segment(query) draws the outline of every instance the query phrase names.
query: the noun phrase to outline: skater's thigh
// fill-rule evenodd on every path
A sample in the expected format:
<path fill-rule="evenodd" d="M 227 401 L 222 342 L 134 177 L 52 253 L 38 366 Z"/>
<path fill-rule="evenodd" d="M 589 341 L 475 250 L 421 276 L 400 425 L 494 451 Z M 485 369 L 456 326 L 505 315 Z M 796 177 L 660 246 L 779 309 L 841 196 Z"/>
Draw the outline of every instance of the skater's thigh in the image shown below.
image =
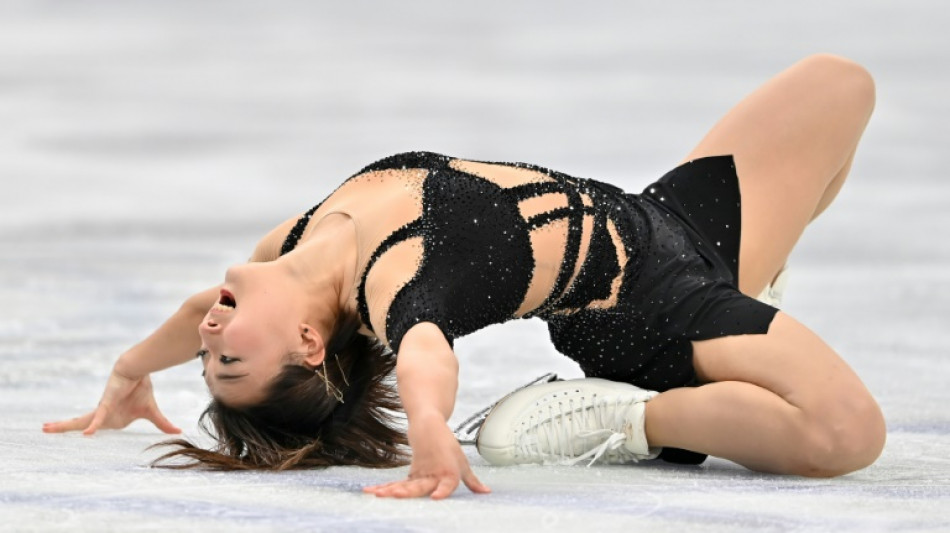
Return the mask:
<path fill-rule="evenodd" d="M 690 160 L 706 156 L 730 154 L 734 155 L 742 200 L 742 227 L 739 267 L 740 291 L 752 295 L 758 294 L 784 264 L 790 252 L 814 214 L 825 191 L 834 177 L 849 161 L 873 108 L 874 94 L 873 82 L 865 70 L 857 64 L 836 56 L 819 55 L 809 57 L 777 75 L 744 99 L 724 116 L 685 159 Z"/>
<path fill-rule="evenodd" d="M 766 334 L 738 335 L 693 342 L 693 363 L 699 379 L 704 382 L 739 381 L 753 384 L 771 391 L 802 411 L 805 415 L 835 421 L 860 413 L 877 412 L 877 406 L 867 389 L 855 373 L 841 357 L 813 332 L 785 313 L 777 312 Z"/>

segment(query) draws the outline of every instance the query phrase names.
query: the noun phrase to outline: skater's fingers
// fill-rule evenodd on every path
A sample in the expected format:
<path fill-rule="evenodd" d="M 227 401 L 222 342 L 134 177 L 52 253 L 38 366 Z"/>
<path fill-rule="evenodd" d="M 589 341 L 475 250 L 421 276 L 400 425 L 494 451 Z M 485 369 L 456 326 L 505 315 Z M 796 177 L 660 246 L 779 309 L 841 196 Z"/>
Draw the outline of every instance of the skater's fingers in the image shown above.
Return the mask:
<path fill-rule="evenodd" d="M 434 490 L 438 483 L 436 479 L 432 478 L 420 478 L 418 479 L 401 481 L 389 484 L 373 492 L 378 497 L 413 498 L 428 495 Z"/>
<path fill-rule="evenodd" d="M 103 424 L 105 420 L 107 412 L 104 408 L 101 407 L 95 411 L 91 423 L 83 431 L 83 435 L 93 435 Z"/>
<path fill-rule="evenodd" d="M 455 476 L 444 476 L 439 479 L 436 488 L 431 493 L 431 498 L 434 500 L 440 500 L 446 498 L 452 494 L 458 486 L 459 482 L 459 478 Z"/>
<path fill-rule="evenodd" d="M 378 496 L 385 495 L 390 491 L 396 487 L 401 485 L 407 481 L 403 480 L 398 480 L 400 481 L 395 481 L 377 485 L 363 488 L 364 492 L 372 493 Z"/>
<path fill-rule="evenodd" d="M 367 491 L 373 494 L 377 497 L 393 497 L 396 493 L 403 482 L 395 482 L 371 488 Z"/>
<path fill-rule="evenodd" d="M 82 416 L 67 420 L 43 423 L 43 432 L 48 433 L 59 433 L 78 430 L 86 428 L 89 424 L 93 416 L 93 411 Z"/>
<path fill-rule="evenodd" d="M 166 433 L 173 434 L 181 433 L 181 429 L 177 427 L 172 423 L 158 410 L 157 406 L 153 406 L 146 418 L 154 424 L 157 428 Z"/>
<path fill-rule="evenodd" d="M 466 487 L 474 493 L 490 493 L 491 489 L 480 481 L 470 468 L 463 474 L 462 479 Z"/>
<path fill-rule="evenodd" d="M 374 493 L 381 490 L 385 488 L 402 482 L 403 481 L 395 481 L 371 486 L 363 487 L 363 492 Z"/>
<path fill-rule="evenodd" d="M 426 477 L 407 481 L 400 487 L 396 487 L 394 496 L 398 498 L 415 498 L 430 495 L 435 490 L 439 483 L 438 478 Z"/>

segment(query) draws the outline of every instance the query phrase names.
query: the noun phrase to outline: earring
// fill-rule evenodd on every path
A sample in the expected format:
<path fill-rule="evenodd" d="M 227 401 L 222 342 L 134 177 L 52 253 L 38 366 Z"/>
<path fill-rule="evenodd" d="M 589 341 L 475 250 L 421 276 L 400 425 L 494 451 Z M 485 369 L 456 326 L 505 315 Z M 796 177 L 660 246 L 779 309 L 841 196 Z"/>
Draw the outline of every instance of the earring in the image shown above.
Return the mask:
<path fill-rule="evenodd" d="M 314 372 L 320 379 L 324 381 L 326 388 L 326 392 L 328 396 L 332 395 L 335 399 L 341 403 L 343 403 L 343 394 L 335 385 L 331 384 L 325 372 L 321 372 L 320 367 L 324 366 L 322 362 L 319 368 L 315 368 Z M 344 378 L 345 381 L 345 375 Z"/>
<path fill-rule="evenodd" d="M 335 359 L 337 363 L 341 375 L 346 386 L 350 385 L 346 377 L 346 375 L 339 360 L 338 354 L 334 354 Z"/>

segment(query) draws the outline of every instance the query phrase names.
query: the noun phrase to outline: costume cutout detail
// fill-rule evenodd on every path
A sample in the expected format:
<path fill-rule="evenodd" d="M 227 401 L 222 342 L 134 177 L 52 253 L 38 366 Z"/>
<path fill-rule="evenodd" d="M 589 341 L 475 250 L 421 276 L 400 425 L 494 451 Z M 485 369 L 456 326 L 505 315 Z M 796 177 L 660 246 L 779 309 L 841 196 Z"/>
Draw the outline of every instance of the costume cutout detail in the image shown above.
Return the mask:
<path fill-rule="evenodd" d="M 390 346 L 397 352 L 405 332 L 420 322 L 434 322 L 450 342 L 456 337 L 514 318 L 538 317 L 547 321 L 556 348 L 579 363 L 586 375 L 622 381 L 659 391 L 695 382 L 690 341 L 731 335 L 766 333 L 776 310 L 742 294 L 737 289 L 740 212 L 738 183 L 731 155 L 705 158 L 677 167 L 639 195 L 629 194 L 614 186 L 523 163 L 479 163 L 533 170 L 545 179 L 504 187 L 485 177 L 456 168 L 449 157 L 427 152 L 412 152 L 388 157 L 368 166 L 352 177 L 381 170 L 422 169 L 427 173 L 422 183 L 422 216 L 391 232 L 373 251 L 361 273 L 357 291 L 357 304 L 362 322 L 371 329 L 383 326 Z M 372 324 L 366 298 L 366 282 L 379 258 L 397 244 L 415 236 L 423 238 L 422 256 L 414 276 L 395 293 L 383 324 Z M 520 316 L 515 315 L 524 301 L 536 269 L 531 231 L 546 231 L 555 221 L 567 221 L 564 252 L 550 291 L 539 305 Z M 559 207 L 523 217 L 518 202 L 548 194 L 563 195 Z M 288 236 L 282 251 L 292 250 L 318 205 L 305 214 Z M 593 219 L 585 230 L 584 218 Z"/>

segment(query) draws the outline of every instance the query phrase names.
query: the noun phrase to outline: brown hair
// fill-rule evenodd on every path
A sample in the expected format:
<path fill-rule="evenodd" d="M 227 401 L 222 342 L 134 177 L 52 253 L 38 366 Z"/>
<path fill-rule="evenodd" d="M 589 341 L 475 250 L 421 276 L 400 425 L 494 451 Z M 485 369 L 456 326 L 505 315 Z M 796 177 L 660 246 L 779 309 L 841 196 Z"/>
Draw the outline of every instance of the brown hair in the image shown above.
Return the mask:
<path fill-rule="evenodd" d="M 219 470 L 279 470 L 346 465 L 380 468 L 404 465 L 407 461 L 405 433 L 394 425 L 402 409 L 392 379 L 395 362 L 394 354 L 378 342 L 357 333 L 359 322 L 354 316 L 343 319 L 328 343 L 325 361 L 319 374 L 300 365 L 286 365 L 270 385 L 264 400 L 253 406 L 229 407 L 214 398 L 198 420 L 202 430 L 218 442 L 211 450 L 205 450 L 184 439 L 166 441 L 155 445 L 179 447 L 152 461 L 152 465 L 176 469 L 203 467 Z M 185 463 L 168 460 L 181 457 L 193 460 Z"/>

